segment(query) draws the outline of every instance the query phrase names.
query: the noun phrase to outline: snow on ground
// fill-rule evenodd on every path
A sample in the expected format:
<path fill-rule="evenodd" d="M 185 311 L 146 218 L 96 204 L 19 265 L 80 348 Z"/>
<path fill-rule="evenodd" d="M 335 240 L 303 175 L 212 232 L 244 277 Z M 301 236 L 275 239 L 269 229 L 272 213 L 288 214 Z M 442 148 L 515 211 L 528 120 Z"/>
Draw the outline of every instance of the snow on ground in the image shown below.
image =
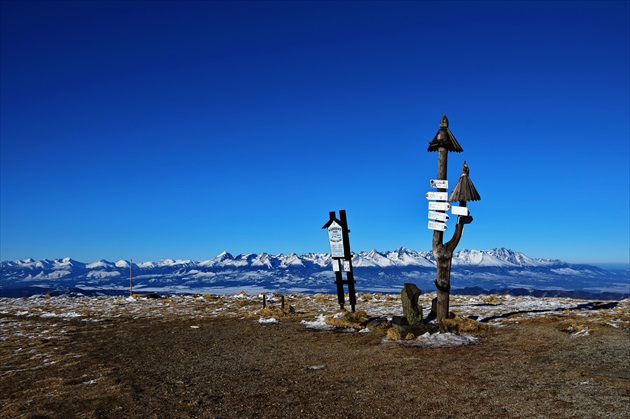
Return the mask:
<path fill-rule="evenodd" d="M 462 334 L 460 335 L 452 333 L 439 333 L 430 334 L 428 332 L 412 340 L 408 341 L 404 341 L 405 346 L 414 346 L 434 348 L 439 347 L 452 347 L 473 345 L 479 343 L 480 338 L 471 334 Z M 383 342 L 391 342 L 393 341 L 386 340 Z"/>
<path fill-rule="evenodd" d="M 55 297 L 35 296 L 27 298 L 0 298 L 0 314 L 12 316 L 74 318 L 78 317 L 85 321 L 97 322 L 110 318 L 126 317 L 133 318 L 151 318 L 181 317 L 186 318 L 239 317 L 253 315 L 262 307 L 263 294 L 240 293 L 230 295 L 203 294 L 199 295 L 177 295 L 164 298 L 148 298 L 144 296 L 124 297 L 98 296 L 94 297 L 78 296 L 63 296 Z M 616 307 L 604 310 L 591 310 L 594 301 L 565 298 L 539 298 L 528 296 L 494 295 L 479 295 L 475 296 L 450 296 L 450 310 L 461 317 L 471 317 L 499 324 L 524 318 L 569 310 L 575 311 L 577 315 L 592 318 L 605 314 L 606 320 L 619 327 L 630 327 L 621 317 L 627 316 L 630 308 L 630 299 L 620 301 Z M 297 313 L 312 314 L 314 323 L 322 315 L 333 317 L 339 308 L 336 295 L 328 294 L 290 294 L 284 296 L 287 305 L 292 305 Z M 386 317 L 390 319 L 394 316 L 403 314 L 399 296 L 392 294 L 376 294 L 358 293 L 356 309 L 366 311 L 370 317 Z M 436 295 L 428 293 L 420 296 L 419 303 L 422 307 L 425 315 L 430 311 L 431 301 Z M 266 294 L 267 307 L 280 307 L 281 295 L 275 294 Z M 614 313 L 619 313 L 619 318 L 615 318 Z"/>
<path fill-rule="evenodd" d="M 262 324 L 289 321 L 277 316 L 265 316 L 258 313 L 262 308 L 263 294 L 241 292 L 233 295 L 204 294 L 200 295 L 179 295 L 162 298 L 101 296 L 97 297 L 75 296 L 15 298 L 0 298 L 0 343 L 13 333 L 34 338 L 52 338 L 63 335 L 70 319 L 86 322 L 105 322 L 109 319 L 149 319 L 157 321 L 165 321 L 171 319 L 185 319 L 196 320 L 218 318 L 231 318 L 255 320 Z M 570 316 L 609 327 L 630 329 L 630 298 L 616 304 L 607 302 L 597 307 L 598 302 L 565 298 L 538 298 L 526 296 L 494 295 L 479 295 L 475 296 L 450 296 L 450 310 L 461 317 L 471 317 L 498 327 L 533 317 L 553 314 Z M 325 322 L 339 313 L 336 294 L 290 294 L 284 296 L 286 305 L 292 307 L 304 328 L 331 330 L 335 328 Z M 402 307 L 399 295 L 358 293 L 356 309 L 365 311 L 370 318 L 387 318 L 402 315 Z M 445 334 L 421 336 L 406 344 L 431 347 L 475 344 L 474 336 Z M 425 316 L 429 313 L 434 294 L 422 294 L 419 300 Z M 266 294 L 267 308 L 281 308 L 281 295 L 275 294 Z M 587 327 L 572 331 L 571 337 L 578 338 L 590 335 Z M 24 330 L 24 322 L 16 321 L 16 317 L 29 319 L 28 330 Z"/>
<path fill-rule="evenodd" d="M 326 317 L 322 314 L 320 314 L 316 319 L 312 321 L 302 320 L 300 323 L 308 328 L 320 330 L 333 330 L 334 328 L 335 327 L 325 322 Z"/>

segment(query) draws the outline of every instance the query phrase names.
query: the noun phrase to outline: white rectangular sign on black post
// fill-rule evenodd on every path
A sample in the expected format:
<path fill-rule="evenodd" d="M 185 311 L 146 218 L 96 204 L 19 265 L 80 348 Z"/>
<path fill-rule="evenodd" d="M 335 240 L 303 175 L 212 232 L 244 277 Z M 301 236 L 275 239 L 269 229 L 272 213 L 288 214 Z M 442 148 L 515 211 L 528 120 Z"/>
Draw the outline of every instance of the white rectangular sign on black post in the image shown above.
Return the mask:
<path fill-rule="evenodd" d="M 348 260 L 343 260 L 344 272 L 351 272 L 351 268 L 350 261 Z"/>
<path fill-rule="evenodd" d="M 344 252 L 343 231 L 341 226 L 335 221 L 333 221 L 328 228 L 328 234 L 331 252 L 331 256 L 334 258 L 344 258 Z"/>

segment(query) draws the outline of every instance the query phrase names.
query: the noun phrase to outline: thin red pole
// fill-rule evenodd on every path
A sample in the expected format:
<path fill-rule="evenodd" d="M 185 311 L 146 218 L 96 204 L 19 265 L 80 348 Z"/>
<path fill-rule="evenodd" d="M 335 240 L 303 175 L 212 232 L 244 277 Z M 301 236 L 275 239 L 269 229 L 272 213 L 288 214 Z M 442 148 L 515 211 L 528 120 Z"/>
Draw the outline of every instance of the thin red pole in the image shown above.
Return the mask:
<path fill-rule="evenodd" d="M 133 295 L 132 288 L 132 259 L 130 259 L 130 297 L 134 296 Z"/>

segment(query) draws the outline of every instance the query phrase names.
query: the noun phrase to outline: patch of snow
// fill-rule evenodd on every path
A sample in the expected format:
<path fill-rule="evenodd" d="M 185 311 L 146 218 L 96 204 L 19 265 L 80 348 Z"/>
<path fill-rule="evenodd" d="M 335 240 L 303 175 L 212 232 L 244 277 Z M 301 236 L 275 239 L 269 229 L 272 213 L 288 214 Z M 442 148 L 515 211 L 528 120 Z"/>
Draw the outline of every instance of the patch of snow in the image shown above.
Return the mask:
<path fill-rule="evenodd" d="M 479 337 L 469 334 L 462 334 L 460 335 L 452 333 L 436 333 L 432 334 L 427 332 L 414 340 L 402 342 L 407 346 L 437 348 L 446 348 L 473 345 L 479 343 Z"/>
<path fill-rule="evenodd" d="M 80 317 L 81 315 L 75 312 L 60 313 L 44 312 L 40 315 L 40 317 L 45 318 L 55 317 L 66 318 L 71 318 Z"/>
<path fill-rule="evenodd" d="M 572 333 L 569 337 L 574 338 L 588 336 L 590 335 L 588 326 L 585 326 L 583 329 L 577 332 Z"/>
<path fill-rule="evenodd" d="M 302 319 L 301 324 L 309 328 L 320 330 L 333 330 L 334 326 L 330 325 L 325 322 L 325 316 L 321 313 L 317 318 L 317 319 L 313 321 L 308 322 L 310 321 L 303 320 Z"/>
<path fill-rule="evenodd" d="M 566 275 L 579 275 L 580 273 L 581 272 L 574 269 L 568 268 L 559 268 L 557 269 L 551 269 L 551 272 L 553 272 L 557 274 Z"/>
<path fill-rule="evenodd" d="M 115 271 L 92 271 L 87 274 L 87 278 L 102 279 L 106 278 L 117 277 L 121 275 L 119 272 Z"/>

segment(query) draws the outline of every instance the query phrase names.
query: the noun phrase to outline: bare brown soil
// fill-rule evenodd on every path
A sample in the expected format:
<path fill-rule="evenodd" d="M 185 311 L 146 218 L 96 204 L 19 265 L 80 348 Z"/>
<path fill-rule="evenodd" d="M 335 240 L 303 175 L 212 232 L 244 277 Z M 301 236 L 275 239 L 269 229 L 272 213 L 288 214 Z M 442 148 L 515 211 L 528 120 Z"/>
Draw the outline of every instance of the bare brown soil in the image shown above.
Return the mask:
<path fill-rule="evenodd" d="M 354 418 L 469 417 L 537 417 L 554 418 L 577 417 L 626 417 L 630 403 L 630 330 L 622 328 L 602 327 L 590 329 L 590 335 L 573 338 L 566 327 L 571 323 L 565 317 L 549 316 L 527 319 L 482 332 L 479 345 L 453 348 L 425 348 L 406 346 L 404 342 L 383 342 L 387 331 L 381 328 L 368 333 L 312 330 L 287 317 L 278 323 L 262 324 L 250 318 L 174 319 L 159 320 L 118 317 L 95 322 L 38 318 L 0 314 L 0 321 L 15 323 L 21 331 L 48 322 L 46 330 L 58 330 L 53 339 L 41 332 L 36 339 L 18 334 L 3 337 L 0 349 L 3 364 L 0 377 L 0 416 L 7 418 L 118 418 L 122 417 L 163 418 L 199 417 L 203 418 L 342 417 Z"/>

